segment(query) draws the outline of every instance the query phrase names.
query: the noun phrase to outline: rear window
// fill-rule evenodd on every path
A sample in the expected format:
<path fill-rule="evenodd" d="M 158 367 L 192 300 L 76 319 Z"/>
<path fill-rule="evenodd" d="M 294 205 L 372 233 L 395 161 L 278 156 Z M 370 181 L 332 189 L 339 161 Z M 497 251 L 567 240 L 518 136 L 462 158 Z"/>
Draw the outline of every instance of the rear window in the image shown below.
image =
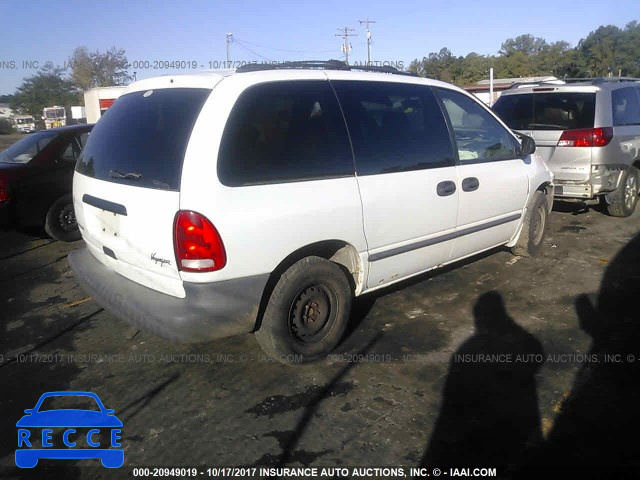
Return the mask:
<path fill-rule="evenodd" d="M 12 163 L 25 164 L 29 162 L 49 144 L 58 133 L 49 131 L 50 132 L 44 132 L 36 133 L 22 139 L 15 143 L 7 149 L 0 153 L 0 162 L 5 163 Z"/>
<path fill-rule="evenodd" d="M 563 130 L 593 128 L 595 112 L 595 93 L 557 92 L 555 93 L 533 93 L 501 96 L 493 107 L 493 109 L 509 127 L 515 130 Z"/>
<path fill-rule="evenodd" d="M 119 98 L 94 127 L 76 167 L 77 172 L 97 179 L 149 188 L 178 191 L 179 187 L 182 165 L 187 144 L 194 124 L 204 103 L 211 91 L 210 89 L 185 89 L 177 88 L 142 91 L 130 93 Z"/>

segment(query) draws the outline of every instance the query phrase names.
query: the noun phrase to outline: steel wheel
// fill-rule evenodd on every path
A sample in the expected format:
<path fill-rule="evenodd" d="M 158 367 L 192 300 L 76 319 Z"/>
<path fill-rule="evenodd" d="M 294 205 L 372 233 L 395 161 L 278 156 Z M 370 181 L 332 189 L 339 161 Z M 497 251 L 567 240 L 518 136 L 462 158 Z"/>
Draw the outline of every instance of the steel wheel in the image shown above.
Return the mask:
<path fill-rule="evenodd" d="M 77 223 L 75 215 L 74 208 L 72 204 L 68 204 L 61 209 L 58 218 L 60 226 L 63 231 L 68 232 L 75 231 L 77 228 Z"/>
<path fill-rule="evenodd" d="M 300 291 L 292 303 L 289 316 L 289 328 L 291 333 L 295 339 L 304 343 L 313 343 L 322 340 L 327 333 L 331 328 L 335 320 L 335 304 L 337 300 L 336 294 L 324 285 L 314 285 Z"/>
<path fill-rule="evenodd" d="M 545 226 L 547 213 L 544 205 L 540 204 L 537 207 L 533 213 L 532 211 L 531 226 L 531 240 L 534 245 L 538 245 L 541 241 L 545 230 Z"/>

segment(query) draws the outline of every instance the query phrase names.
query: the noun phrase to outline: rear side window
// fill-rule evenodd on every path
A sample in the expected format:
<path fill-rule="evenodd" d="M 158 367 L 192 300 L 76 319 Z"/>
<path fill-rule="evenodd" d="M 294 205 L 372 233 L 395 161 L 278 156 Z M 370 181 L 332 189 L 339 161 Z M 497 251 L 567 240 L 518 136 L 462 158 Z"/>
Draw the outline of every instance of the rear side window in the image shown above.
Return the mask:
<path fill-rule="evenodd" d="M 448 129 L 441 109 L 431 89 L 427 86 L 380 82 L 332 81 L 337 93 L 345 115 L 355 154 L 356 166 L 358 175 L 371 175 L 449 166 L 454 164 L 453 149 Z"/>
<path fill-rule="evenodd" d="M 640 89 L 633 87 L 628 87 L 615 90 L 611 92 L 612 102 L 613 124 L 615 126 L 636 125 L 640 125 L 640 101 L 639 97 Z"/>
<path fill-rule="evenodd" d="M 499 98 L 493 109 L 510 128 L 517 130 L 564 130 L 593 128 L 595 112 L 595 93 L 565 92 L 555 92 L 553 93 L 532 93 L 512 95 L 504 95 Z"/>
<path fill-rule="evenodd" d="M 235 186 L 340 177 L 354 175 L 353 159 L 346 129 L 337 100 L 328 81 L 285 81 L 261 84 L 249 88 L 238 99 L 231 113 L 224 131 L 218 159 L 218 175 L 221 182 L 228 186 Z"/>
<path fill-rule="evenodd" d="M 76 166 L 77 172 L 97 179 L 149 188 L 178 191 L 180 182 L 183 159 L 193 126 L 205 101 L 210 93 L 211 89 L 187 89 L 178 88 L 142 91 L 130 93 L 120 97 L 98 122 L 87 139 L 86 145 Z"/>

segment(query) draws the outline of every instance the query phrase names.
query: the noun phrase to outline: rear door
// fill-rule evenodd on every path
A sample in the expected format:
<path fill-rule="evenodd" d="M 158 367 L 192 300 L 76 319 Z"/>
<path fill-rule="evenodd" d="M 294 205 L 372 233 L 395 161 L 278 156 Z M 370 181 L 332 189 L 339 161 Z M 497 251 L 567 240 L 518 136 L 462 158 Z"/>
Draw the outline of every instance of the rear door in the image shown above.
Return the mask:
<path fill-rule="evenodd" d="M 153 90 L 132 92 L 119 98 L 94 127 L 76 167 L 74 178 L 74 206 L 83 237 L 93 255 L 118 273 L 148 287 L 179 297 L 184 296 L 173 248 L 173 222 L 179 206 L 182 163 L 193 126 L 203 105 L 212 90 L 204 88 L 162 88 Z"/>
<path fill-rule="evenodd" d="M 458 206 L 458 195 L 452 145 L 442 111 L 430 87 L 423 85 L 391 82 L 351 81 L 332 80 L 344 112 L 353 146 L 363 211 L 365 236 L 368 244 L 369 261 L 368 288 L 376 288 L 447 262 L 450 257 L 452 242 L 449 236 L 455 229 Z"/>

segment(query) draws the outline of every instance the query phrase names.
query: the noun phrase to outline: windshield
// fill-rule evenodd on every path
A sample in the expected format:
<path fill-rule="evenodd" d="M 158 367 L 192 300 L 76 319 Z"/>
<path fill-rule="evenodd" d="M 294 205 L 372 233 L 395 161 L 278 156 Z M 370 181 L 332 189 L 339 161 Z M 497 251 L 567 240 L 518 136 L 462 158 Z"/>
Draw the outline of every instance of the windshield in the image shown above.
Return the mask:
<path fill-rule="evenodd" d="M 567 92 L 558 92 L 554 93 L 537 93 L 506 95 L 501 96 L 493 107 L 494 112 L 499 115 L 508 126 L 515 130 L 563 130 L 593 128 L 595 113 L 595 93 Z"/>
<path fill-rule="evenodd" d="M 46 118 L 52 119 L 64 117 L 65 113 L 64 114 L 64 109 L 60 108 L 59 109 L 47 110 L 45 114 Z"/>
<path fill-rule="evenodd" d="M 31 118 L 20 118 L 16 119 L 16 123 L 19 124 L 25 124 L 34 123 L 34 122 L 33 118 L 29 117 Z"/>
<path fill-rule="evenodd" d="M 22 139 L 0 153 L 0 162 L 5 163 L 12 163 L 23 164 L 27 163 L 35 157 L 39 152 L 43 150 L 48 143 L 56 136 L 56 133 L 45 132 L 32 134 Z"/>

